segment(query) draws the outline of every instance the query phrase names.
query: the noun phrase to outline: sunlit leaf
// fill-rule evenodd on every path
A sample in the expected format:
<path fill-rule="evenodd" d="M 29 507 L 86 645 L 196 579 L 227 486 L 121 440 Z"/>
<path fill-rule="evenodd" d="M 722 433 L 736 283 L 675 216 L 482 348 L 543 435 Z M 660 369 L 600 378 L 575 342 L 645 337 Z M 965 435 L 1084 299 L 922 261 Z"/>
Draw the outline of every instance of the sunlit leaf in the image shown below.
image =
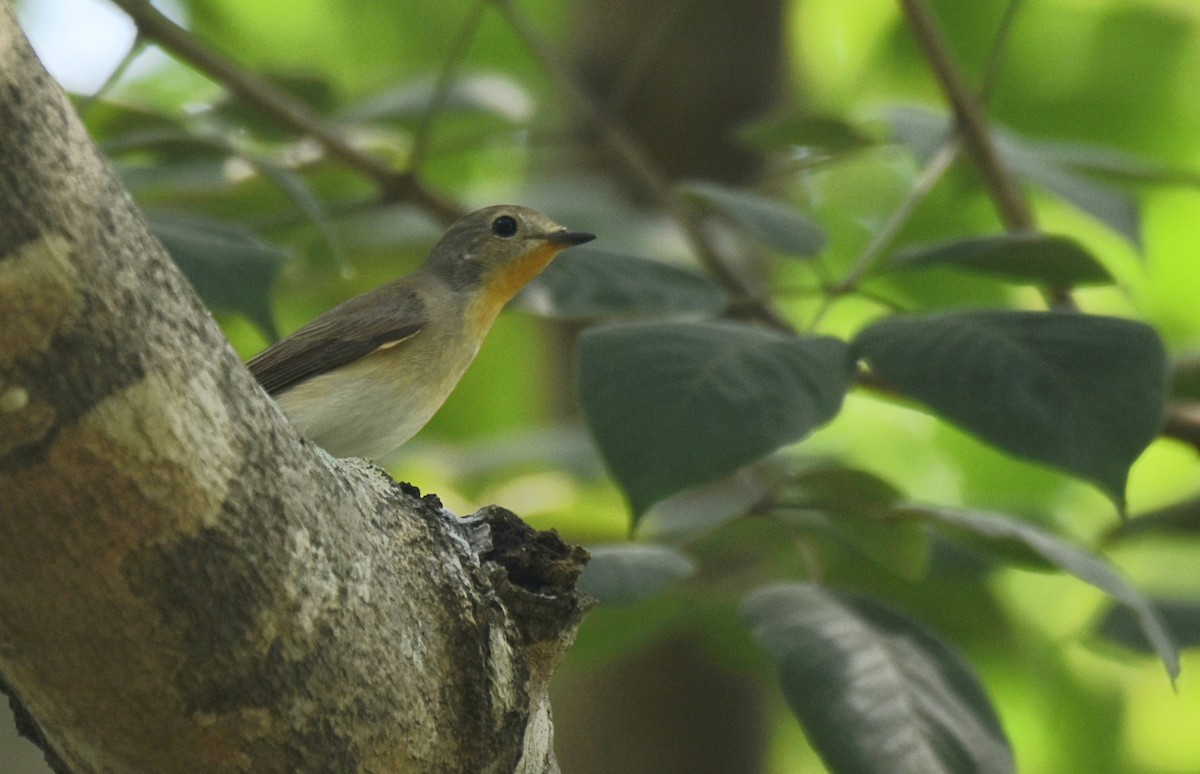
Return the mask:
<path fill-rule="evenodd" d="M 671 583 L 691 575 L 696 571 L 695 563 L 686 554 L 669 546 L 635 543 L 589 546 L 590 559 L 578 582 L 578 587 L 604 604 L 622 605 L 634 602 L 657 593 Z"/>
<path fill-rule="evenodd" d="M 783 446 L 796 441 L 838 413 L 852 373 L 845 343 L 829 337 L 792 337 L 745 324 L 657 322 L 604 327 L 590 330 L 581 337 L 579 388 L 584 415 L 607 465 L 627 494 L 635 514 L 640 516 L 651 504 L 682 490 L 717 480 Z"/>
<path fill-rule="evenodd" d="M 745 620 L 777 665 L 785 698 L 832 774 L 1007 774 L 1015 769 L 1008 741 L 988 698 L 970 668 L 944 642 L 910 620 L 869 601 L 847 597 L 813 584 L 772 586 L 751 594 L 743 606 Z"/>
<path fill-rule="evenodd" d="M 1153 599 L 1149 602 L 1171 634 L 1176 645 L 1181 649 L 1200 647 L 1200 601 L 1185 599 Z M 1102 638 L 1142 653 L 1155 654 L 1155 647 L 1148 639 L 1139 619 L 1131 608 L 1118 605 L 1110 605 L 1095 625 L 1095 633 Z"/>
<path fill-rule="evenodd" d="M 1053 466 L 1096 484 L 1123 509 L 1125 484 L 1131 464 L 1158 434 L 1166 393 L 1166 356 L 1161 341 L 1151 327 L 1129 320 L 1064 312 L 972 311 L 937 315 L 887 317 L 865 328 L 853 342 L 857 354 L 890 389 L 923 402 L 937 413 L 1008 452 Z"/>
<path fill-rule="evenodd" d="M 692 182 L 681 187 L 683 192 L 708 204 L 730 220 L 748 235 L 774 250 L 790 256 L 812 256 L 821 252 L 827 239 L 823 229 L 799 213 L 793 206 L 747 191 L 704 182 Z"/>
<path fill-rule="evenodd" d="M 1125 581 L 1104 558 L 1045 531 L 1035 525 L 1015 520 L 999 514 L 986 514 L 922 506 L 907 509 L 910 515 L 938 524 L 947 524 L 990 540 L 1019 541 L 1053 565 L 1104 592 L 1129 609 L 1143 633 L 1162 661 L 1172 682 L 1178 677 L 1180 668 L 1178 652 L 1170 632 L 1151 604 Z"/>
<path fill-rule="evenodd" d="M 1082 245 L 1067 237 L 1038 234 L 1023 235 L 1001 235 L 960 240 L 905 250 L 893 258 L 891 268 L 904 269 L 943 266 L 985 274 L 1014 282 L 1062 287 L 1090 284 L 1107 284 L 1113 281 L 1111 275 Z"/>
<path fill-rule="evenodd" d="M 279 337 L 270 305 L 270 291 L 287 253 L 283 250 L 264 241 L 240 226 L 204 217 L 162 213 L 147 213 L 147 218 L 153 231 L 203 299 L 211 308 L 243 314 L 273 340 Z"/>
<path fill-rule="evenodd" d="M 584 247 L 570 250 L 561 255 L 523 290 L 516 300 L 524 307 L 538 314 L 561 319 L 584 320 L 640 316 L 690 316 L 700 318 L 717 316 L 728 304 L 728 295 L 713 282 L 702 275 L 660 262 Z"/>

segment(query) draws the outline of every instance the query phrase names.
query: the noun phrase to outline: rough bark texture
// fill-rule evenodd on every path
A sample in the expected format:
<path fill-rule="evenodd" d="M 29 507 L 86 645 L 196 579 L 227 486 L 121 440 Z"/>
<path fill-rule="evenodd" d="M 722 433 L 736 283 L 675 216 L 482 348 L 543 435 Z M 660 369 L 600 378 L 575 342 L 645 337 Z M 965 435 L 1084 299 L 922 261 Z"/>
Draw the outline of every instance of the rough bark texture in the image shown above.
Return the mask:
<path fill-rule="evenodd" d="M 0 687 L 13 700 L 22 730 L 43 748 L 55 770 L 75 772 L 272 771 L 555 772 L 546 689 L 587 604 L 573 587 L 585 555 L 494 507 L 463 521 L 364 462 L 334 460 L 298 438 L 246 371 L 92 144 L 63 95 L 37 62 L 6 3 L 0 3 Z"/>

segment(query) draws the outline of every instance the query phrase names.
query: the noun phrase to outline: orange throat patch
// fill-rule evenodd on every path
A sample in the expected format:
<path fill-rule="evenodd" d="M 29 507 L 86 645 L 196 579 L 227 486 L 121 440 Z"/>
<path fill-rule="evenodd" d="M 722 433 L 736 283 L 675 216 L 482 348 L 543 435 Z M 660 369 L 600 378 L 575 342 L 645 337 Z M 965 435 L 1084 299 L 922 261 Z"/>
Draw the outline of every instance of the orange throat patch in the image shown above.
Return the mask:
<path fill-rule="evenodd" d="M 485 286 L 472 306 L 471 315 L 477 328 L 484 332 L 492 323 L 500 311 L 522 287 L 544 270 L 549 264 L 567 245 L 558 244 L 543 244 L 531 250 L 512 262 L 489 273 L 485 278 Z"/>

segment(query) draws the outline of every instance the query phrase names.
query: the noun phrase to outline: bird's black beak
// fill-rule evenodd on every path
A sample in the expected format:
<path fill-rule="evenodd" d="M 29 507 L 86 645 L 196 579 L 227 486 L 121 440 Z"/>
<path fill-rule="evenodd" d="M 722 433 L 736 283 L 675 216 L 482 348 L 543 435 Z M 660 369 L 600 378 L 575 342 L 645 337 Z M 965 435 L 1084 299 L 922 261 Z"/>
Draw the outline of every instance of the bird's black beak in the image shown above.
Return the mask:
<path fill-rule="evenodd" d="M 585 232 L 574 232 L 566 230 L 561 230 L 546 234 L 544 238 L 547 242 L 568 246 L 579 245 L 593 240 L 596 238 L 593 234 Z"/>

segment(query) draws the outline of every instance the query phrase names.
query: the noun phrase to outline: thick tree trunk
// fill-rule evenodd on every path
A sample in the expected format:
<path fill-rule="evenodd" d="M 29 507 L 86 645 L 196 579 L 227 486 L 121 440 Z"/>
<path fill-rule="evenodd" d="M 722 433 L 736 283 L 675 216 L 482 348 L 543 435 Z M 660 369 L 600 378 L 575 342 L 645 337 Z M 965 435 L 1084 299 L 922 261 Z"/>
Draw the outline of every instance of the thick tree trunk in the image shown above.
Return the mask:
<path fill-rule="evenodd" d="M 364 462 L 334 460 L 298 438 L 239 361 L 90 141 L 62 93 L 37 62 L 6 3 L 0 3 L 0 685 L 16 706 L 22 729 L 42 747 L 55 770 L 72 772 L 231 771 L 554 772 L 547 685 L 587 605 L 573 585 L 585 556 L 550 535 L 534 533 L 504 510 L 492 507 L 463 521 Z"/>

